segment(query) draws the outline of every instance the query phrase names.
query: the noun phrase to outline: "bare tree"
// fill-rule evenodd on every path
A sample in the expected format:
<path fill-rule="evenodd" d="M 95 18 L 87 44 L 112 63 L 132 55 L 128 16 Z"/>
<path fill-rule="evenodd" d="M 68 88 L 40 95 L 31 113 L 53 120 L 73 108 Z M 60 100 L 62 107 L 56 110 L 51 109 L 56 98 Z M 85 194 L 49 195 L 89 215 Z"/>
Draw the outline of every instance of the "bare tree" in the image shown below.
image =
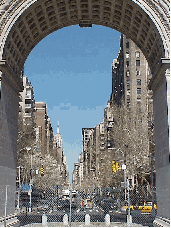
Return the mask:
<path fill-rule="evenodd" d="M 36 140 L 35 127 L 32 121 L 28 122 L 24 121 L 22 114 L 19 113 L 18 124 L 18 132 L 17 147 L 18 145 L 17 152 L 17 165 L 23 167 L 21 175 L 21 183 L 27 182 L 25 183 L 27 183 L 30 178 L 30 158 L 28 161 L 28 155 L 29 157 L 31 153 L 32 154 L 34 149 Z M 28 149 L 29 147 L 29 151 Z"/>
<path fill-rule="evenodd" d="M 136 112 L 131 112 L 131 110 L 127 108 L 123 101 L 122 103 L 121 101 L 121 105 L 113 105 L 114 123 L 112 130 L 111 130 L 114 142 L 115 147 L 115 151 L 114 158 L 119 160 L 121 165 L 121 163 L 125 163 L 127 166 L 127 174 L 132 175 L 133 175 L 137 174 L 140 167 L 141 167 L 142 172 L 144 172 L 148 169 L 149 165 L 149 161 L 148 154 L 149 156 L 148 141 L 148 131 L 144 130 L 144 128 L 148 130 L 147 126 L 142 126 L 142 125 L 141 121 L 139 124 L 139 118 L 136 114 Z"/>

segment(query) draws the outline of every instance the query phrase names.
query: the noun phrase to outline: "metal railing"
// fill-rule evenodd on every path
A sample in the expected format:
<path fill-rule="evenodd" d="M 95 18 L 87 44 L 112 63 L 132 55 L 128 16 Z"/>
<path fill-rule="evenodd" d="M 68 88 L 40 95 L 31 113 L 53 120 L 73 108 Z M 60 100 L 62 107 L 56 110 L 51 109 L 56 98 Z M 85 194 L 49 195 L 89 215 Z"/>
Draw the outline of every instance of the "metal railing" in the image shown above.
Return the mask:
<path fill-rule="evenodd" d="M 17 218 L 16 213 L 14 213 L 15 194 L 16 190 L 15 186 L 5 185 L 4 186 L 0 186 L 0 227 L 3 226 L 3 227 L 10 226 L 14 225 L 19 224 L 19 220 Z"/>

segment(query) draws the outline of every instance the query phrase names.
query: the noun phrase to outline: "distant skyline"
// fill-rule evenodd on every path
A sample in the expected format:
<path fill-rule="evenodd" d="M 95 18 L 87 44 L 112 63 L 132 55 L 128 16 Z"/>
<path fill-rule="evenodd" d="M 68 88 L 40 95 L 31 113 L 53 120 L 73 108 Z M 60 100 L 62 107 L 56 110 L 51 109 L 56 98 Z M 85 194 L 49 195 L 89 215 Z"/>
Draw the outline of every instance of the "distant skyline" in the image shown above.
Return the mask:
<path fill-rule="evenodd" d="M 74 162 L 78 162 L 78 157 L 82 150 L 82 128 L 90 127 L 94 127 L 102 121 L 107 101 L 109 100 L 112 89 L 112 62 L 118 55 L 120 39 L 120 33 L 115 30 L 102 26 L 93 25 L 92 28 L 81 28 L 77 25 L 61 29 L 44 38 L 33 50 L 28 57 L 25 64 L 25 74 L 29 79 L 33 85 L 36 101 L 44 101 L 47 105 L 48 116 L 50 117 L 54 134 L 57 132 L 57 121 L 59 121 L 59 131 L 62 135 L 63 139 L 63 147 L 70 176 L 70 183 L 72 179 L 72 173 L 74 166 Z"/>

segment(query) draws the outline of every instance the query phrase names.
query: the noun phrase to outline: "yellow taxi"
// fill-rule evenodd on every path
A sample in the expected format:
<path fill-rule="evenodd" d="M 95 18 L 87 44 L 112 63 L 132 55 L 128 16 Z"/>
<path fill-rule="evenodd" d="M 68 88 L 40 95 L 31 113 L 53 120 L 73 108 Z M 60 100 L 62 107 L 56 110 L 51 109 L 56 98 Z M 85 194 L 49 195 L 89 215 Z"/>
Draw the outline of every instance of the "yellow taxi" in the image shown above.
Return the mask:
<path fill-rule="evenodd" d="M 152 209 L 152 202 L 146 202 L 142 203 L 143 205 L 138 206 L 138 208 L 136 209 L 141 210 L 142 213 L 149 212 L 147 213 L 151 213 Z M 154 204 L 154 209 L 157 210 L 157 206 L 158 205 Z"/>
<path fill-rule="evenodd" d="M 91 209 L 93 207 L 93 203 L 92 202 L 89 198 L 85 200 L 84 204 L 86 207 L 87 208 Z"/>
<path fill-rule="evenodd" d="M 128 204 L 126 204 L 122 206 L 121 209 L 122 212 L 128 212 Z M 130 210 L 134 210 L 134 206 L 132 205 L 130 205 Z"/>

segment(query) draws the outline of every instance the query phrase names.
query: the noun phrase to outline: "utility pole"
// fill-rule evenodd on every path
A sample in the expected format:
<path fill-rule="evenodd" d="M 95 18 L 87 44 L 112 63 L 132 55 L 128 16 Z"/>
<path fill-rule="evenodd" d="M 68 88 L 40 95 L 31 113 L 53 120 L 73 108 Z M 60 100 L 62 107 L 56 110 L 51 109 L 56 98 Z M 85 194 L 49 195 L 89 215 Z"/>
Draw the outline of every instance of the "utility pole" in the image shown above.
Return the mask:
<path fill-rule="evenodd" d="M 126 201 L 127 195 L 126 197 L 127 193 L 126 195 L 127 191 L 126 186 L 126 165 L 124 163 L 122 166 L 122 170 L 124 170 L 124 182 L 125 196 L 125 203 Z"/>
<path fill-rule="evenodd" d="M 131 222 L 132 218 L 130 214 L 130 203 L 129 190 L 129 180 L 127 180 L 127 184 L 128 194 L 128 215 L 127 220 L 128 226 L 131 226 L 132 220 Z"/>
<path fill-rule="evenodd" d="M 69 225 L 71 228 L 71 211 L 72 197 L 72 188 L 70 186 L 70 208 L 69 221 Z"/>
<path fill-rule="evenodd" d="M 32 185 L 32 153 L 31 155 L 31 164 L 30 177 L 30 188 L 29 192 L 30 198 L 29 208 L 29 212 L 31 212 L 31 199 Z M 27 147 L 26 150 L 27 148 L 27 152 L 31 150 L 31 147 Z"/>
<path fill-rule="evenodd" d="M 33 185 L 32 181 L 33 183 L 32 176 L 32 153 L 31 155 L 31 164 L 30 177 L 30 203 L 29 212 L 31 212 L 31 198 L 32 188 L 32 183 Z"/>

